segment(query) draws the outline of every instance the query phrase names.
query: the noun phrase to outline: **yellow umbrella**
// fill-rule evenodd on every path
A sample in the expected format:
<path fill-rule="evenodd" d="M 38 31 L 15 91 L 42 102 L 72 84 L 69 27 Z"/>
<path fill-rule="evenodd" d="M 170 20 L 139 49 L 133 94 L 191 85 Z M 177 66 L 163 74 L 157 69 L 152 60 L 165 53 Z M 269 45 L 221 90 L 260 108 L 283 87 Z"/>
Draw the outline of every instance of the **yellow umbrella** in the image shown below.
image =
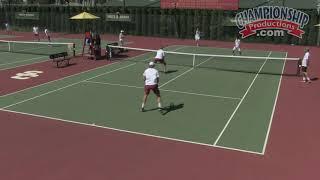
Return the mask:
<path fill-rule="evenodd" d="M 101 17 L 98 17 L 89 13 L 85 12 L 83 12 L 81 13 L 70 18 L 70 19 L 75 20 L 91 20 L 98 19 Z M 82 56 L 84 52 L 84 47 L 83 45 Z"/>
<path fill-rule="evenodd" d="M 94 19 L 98 19 L 101 17 L 98 17 L 89 13 L 85 12 L 83 12 L 79 14 L 70 18 L 71 19 L 75 20 L 79 20 Z"/>

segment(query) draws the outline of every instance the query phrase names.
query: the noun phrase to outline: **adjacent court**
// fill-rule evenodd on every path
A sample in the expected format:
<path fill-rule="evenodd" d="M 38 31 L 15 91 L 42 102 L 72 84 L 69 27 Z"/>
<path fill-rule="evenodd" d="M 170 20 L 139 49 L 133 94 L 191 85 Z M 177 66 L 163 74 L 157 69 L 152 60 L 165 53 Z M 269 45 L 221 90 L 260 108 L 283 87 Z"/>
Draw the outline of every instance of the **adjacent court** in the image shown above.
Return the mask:
<path fill-rule="evenodd" d="M 286 60 L 287 52 L 244 50 L 243 57 L 260 57 L 258 58 L 247 58 L 204 56 L 199 54 L 211 54 L 232 55 L 232 51 L 228 49 L 205 47 L 181 46 L 170 46 L 165 49 L 169 51 L 194 53 L 194 56 L 179 54 L 167 54 L 166 59 L 168 63 L 168 73 L 160 73 L 160 89 L 164 108 L 162 112 L 157 111 L 155 96 L 151 95 L 146 107 L 146 112 L 139 112 L 143 93 L 142 73 L 154 56 L 154 52 L 147 52 L 141 55 L 115 61 L 111 64 L 88 71 L 56 81 L 1 97 L 0 106 L 3 110 L 35 115 L 52 119 L 84 124 L 90 126 L 97 126 L 114 130 L 172 140 L 263 155 L 266 149 L 273 116 Z M 18 59 L 16 64 L 20 64 L 26 56 L 12 53 L 4 53 L 7 57 Z M 162 66 L 157 63 L 156 68 L 162 72 Z M 6 63 L 4 58 L 0 58 L 2 65 Z M 286 72 L 286 75 L 294 75 L 295 72 Z M 31 56 L 27 58 L 41 58 L 41 56 Z"/>
<path fill-rule="evenodd" d="M 17 36 L 11 35 L 0 34 L 0 38 L 2 39 L 9 38 L 13 38 Z"/>

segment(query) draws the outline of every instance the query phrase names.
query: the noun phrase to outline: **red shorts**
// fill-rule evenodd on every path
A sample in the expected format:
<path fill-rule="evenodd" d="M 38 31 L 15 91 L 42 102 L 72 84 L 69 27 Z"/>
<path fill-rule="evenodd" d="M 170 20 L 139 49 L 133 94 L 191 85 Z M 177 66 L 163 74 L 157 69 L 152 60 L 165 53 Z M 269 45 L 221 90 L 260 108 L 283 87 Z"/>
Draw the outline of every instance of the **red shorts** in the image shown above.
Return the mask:
<path fill-rule="evenodd" d="M 160 97 L 160 91 L 158 87 L 158 85 L 145 85 L 144 90 L 146 95 L 148 95 L 149 94 L 151 90 L 158 96 L 156 97 Z"/>
<path fill-rule="evenodd" d="M 302 73 L 303 72 L 307 72 L 307 67 L 303 66 L 301 68 Z"/>
<path fill-rule="evenodd" d="M 155 63 L 160 63 L 166 65 L 166 63 L 164 59 L 160 59 L 156 58 L 154 60 Z"/>
<path fill-rule="evenodd" d="M 34 34 L 35 36 L 39 36 L 39 34 Z"/>

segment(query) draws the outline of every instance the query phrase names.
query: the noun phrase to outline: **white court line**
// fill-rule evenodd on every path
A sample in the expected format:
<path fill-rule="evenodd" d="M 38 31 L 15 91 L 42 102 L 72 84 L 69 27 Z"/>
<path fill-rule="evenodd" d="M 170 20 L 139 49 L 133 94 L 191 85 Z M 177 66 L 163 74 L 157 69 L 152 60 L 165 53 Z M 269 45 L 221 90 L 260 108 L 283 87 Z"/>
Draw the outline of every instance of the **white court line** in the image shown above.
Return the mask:
<path fill-rule="evenodd" d="M 25 36 L 18 36 L 10 35 L 10 34 L 6 36 L 11 36 L 9 37 L 0 37 L 2 39 L 14 38 L 18 38 L 23 37 Z M 3 35 L 2 33 L 0 36 Z"/>
<path fill-rule="evenodd" d="M 251 88 L 256 80 L 261 71 L 266 63 L 268 59 L 272 53 L 272 52 L 271 50 L 268 56 L 265 60 L 261 67 L 260 68 L 258 72 L 255 76 L 250 85 L 246 91 L 242 98 L 233 112 L 225 125 L 218 137 L 215 141 L 213 145 L 216 146 L 222 135 L 225 131 L 228 126 L 236 113 L 244 100 L 249 92 Z"/>
<path fill-rule="evenodd" d="M 1 63 L 0 66 L 10 65 L 11 64 L 15 64 L 23 62 L 31 61 L 36 59 L 40 59 L 48 56 L 40 56 L 42 57 L 38 57 L 25 60 L 21 61 L 16 61 L 8 63 Z M 2 70 L 1 68 L 0 70 Z"/>
<path fill-rule="evenodd" d="M 211 145 L 213 147 L 225 149 L 230 150 L 242 152 L 253 154 L 260 155 L 265 155 L 260 152 L 258 152 L 247 150 L 237 148 L 233 148 L 224 146 L 216 145 L 213 146 Z"/>
<path fill-rule="evenodd" d="M 158 87 L 160 88 L 168 84 L 173 81 L 186 74 L 194 69 L 195 68 L 192 68 L 188 69 L 188 70 L 184 72 L 172 79 L 166 82 L 160 86 Z"/>
<path fill-rule="evenodd" d="M 41 87 L 41 86 L 55 82 L 66 79 L 67 78 L 75 76 L 92 71 L 94 71 L 98 69 L 105 68 L 105 67 L 120 63 L 122 61 L 118 61 L 116 62 L 102 66 L 92 69 L 91 69 L 78 73 L 68 76 L 67 76 L 63 78 L 51 81 L 41 84 L 24 89 L 7 94 L 0 96 L 0 97 L 4 97 L 19 93 L 24 91 L 39 87 Z M 124 59 L 127 61 L 131 59 L 137 58 L 138 57 L 147 55 L 149 53 L 144 53 L 130 58 Z M 180 47 L 175 49 L 173 50 L 175 51 L 186 47 Z M 154 57 L 151 57 L 145 60 L 150 60 L 150 59 Z M 1 70 L 7 70 L 5 69 L 0 69 Z M 171 46 L 170 46 L 168 47 L 173 47 Z M 44 61 L 39 62 L 40 63 Z M 34 63 L 32 64 L 37 64 L 35 63 Z M 23 64 L 22 66 L 24 66 Z M 18 65 L 17 67 L 19 67 Z M 8 69 L 10 69 L 9 67 Z"/>
<path fill-rule="evenodd" d="M 220 96 L 205 94 L 189 92 L 181 91 L 172 90 L 166 89 L 162 89 L 160 88 L 161 91 L 171 92 L 185 94 L 193 95 L 198 96 L 202 96 L 215 98 L 230 99 L 236 100 L 240 100 L 241 98 L 228 97 L 224 96 Z M 140 89 L 144 89 L 144 87 L 135 86 L 129 85 L 117 84 L 104 82 L 90 81 L 85 81 L 83 82 L 97 84 L 108 85 L 115 86 L 126 87 Z"/>
<path fill-rule="evenodd" d="M 186 45 L 184 46 L 191 47 L 199 49 L 215 49 L 228 50 L 230 53 L 230 48 L 215 47 L 213 46 L 196 46 L 190 45 Z M 270 51 L 261 50 L 257 49 L 246 49 L 245 52 L 255 53 L 259 53 L 263 52 L 264 53 L 269 53 Z M 285 53 L 287 52 L 281 51 L 276 51 L 279 52 Z"/>
<path fill-rule="evenodd" d="M 240 100 L 242 98 L 232 97 L 223 96 L 213 95 L 199 93 L 195 93 L 191 92 L 180 91 L 165 89 L 160 89 L 160 90 L 169 92 L 173 92 L 177 93 L 186 94 L 192 95 L 203 96 L 215 98 L 228 99 L 236 100 Z"/>
<path fill-rule="evenodd" d="M 182 76 L 195 69 L 194 68 L 193 66 L 192 68 L 191 68 L 188 70 L 179 75 L 172 79 L 166 82 L 160 86 L 158 87 L 160 88 L 168 84 Z M 213 58 L 214 57 L 211 57 L 207 59 L 201 63 L 195 66 L 196 67 L 197 67 L 205 63 Z"/>
<path fill-rule="evenodd" d="M 283 66 L 281 75 L 278 86 L 276 97 L 273 108 L 271 117 L 269 123 L 268 129 L 265 140 L 263 148 L 262 154 L 265 154 L 265 152 L 267 144 L 269 137 L 270 132 L 272 124 L 275 111 L 279 95 L 281 84 L 283 76 L 284 71 L 285 69 L 286 61 L 285 59 Z M 287 58 L 288 54 L 288 52 L 286 52 L 285 58 Z"/>
<path fill-rule="evenodd" d="M 91 81 L 83 81 L 86 83 L 98 84 L 105 85 L 117 86 L 124 87 L 134 88 L 139 89 L 143 89 L 144 87 L 135 86 L 129 85 L 118 84 L 112 83 L 103 82 Z"/>
<path fill-rule="evenodd" d="M 53 93 L 64 89 L 75 85 L 79 84 L 84 81 L 93 79 L 100 76 L 112 73 L 117 71 L 120 70 L 127 68 L 136 64 L 137 63 L 133 63 L 131 64 L 130 64 L 126 66 L 121 67 L 111 71 L 108 71 L 104 73 L 91 77 L 81 81 L 79 81 L 75 83 L 73 83 L 63 87 L 50 91 L 47 92 L 33 97 L 31 98 L 26 99 L 18 102 L 1 108 L 4 109 L 20 104 L 37 98 Z"/>
<path fill-rule="evenodd" d="M 12 64 L 16 64 L 22 62 L 30 61 L 36 59 L 44 58 L 45 57 L 49 57 L 47 56 L 42 56 L 40 57 L 34 58 L 22 61 L 18 61 L 9 63 L 0 64 L 0 66 L 8 65 Z M 34 50 L 43 48 L 47 48 L 45 47 L 36 47 L 38 48 L 33 48 L 25 49 L 18 52 L 23 52 L 29 50 Z M 9 53 L 18 53 L 16 52 L 0 52 L 0 54 Z M 82 50 L 82 48 L 76 48 L 76 50 Z M 11 68 L 7 68 L 5 69 L 0 69 L 1 70 L 11 69 Z M 18 66 L 14 67 L 11 67 L 13 68 L 20 67 Z M 59 42 L 54 42 L 57 43 L 61 43 Z M 59 39 L 61 38 L 56 38 Z M 65 42 L 60 42 L 63 43 Z M 48 59 L 47 61 L 49 61 Z"/>
<path fill-rule="evenodd" d="M 2 70 L 0 67 L 0 71 L 4 71 L 5 70 L 17 68 L 25 66 L 30 65 L 41 63 L 49 61 L 52 61 L 48 59 L 48 58 L 46 59 L 41 59 L 38 61 L 36 61 L 32 63 L 28 64 L 29 63 L 20 65 L 4 68 Z M 16 61 L 16 63 L 11 63 L 14 64 L 18 64 L 19 62 L 23 62 L 21 61 Z M 42 58 L 44 58 L 43 56 Z"/>
<path fill-rule="evenodd" d="M 38 47 L 36 48 L 32 48 L 24 49 L 18 52 L 14 52 L 10 51 L 6 52 L 0 52 L 0 54 L 13 53 L 19 53 L 30 50 L 33 50 L 45 48 L 46 47 Z M 26 46 L 27 46 L 27 45 L 26 44 Z"/>
<path fill-rule="evenodd" d="M 0 108 L 1 112 L 2 111 L 19 114 L 42 118 L 59 121 L 72 124 L 81 125 L 85 126 L 98 128 L 111 130 L 117 132 L 125 133 L 143 136 L 161 139 L 168 140 L 176 142 L 179 142 L 191 144 L 200 145 L 208 147 L 213 147 L 223 149 L 231 150 L 241 152 L 245 152 L 245 153 L 261 155 L 261 153 L 252 151 L 248 151 L 234 148 L 230 148 L 221 146 L 213 146 L 210 144 L 202 143 L 191 141 L 178 139 L 155 135 L 142 133 L 126 130 L 114 128 L 93 124 L 78 122 L 70 120 L 60 119 L 62 118 L 57 118 L 46 116 L 28 113 L 20 112 L 11 110 L 3 109 Z"/>
<path fill-rule="evenodd" d="M 17 61 L 8 63 L 4 63 L 0 64 L 0 66 L 8 65 L 12 64 L 16 64 L 22 62 L 30 61 L 36 59 L 45 58 L 50 56 L 48 55 L 44 56 L 42 56 L 29 59 L 21 61 Z M 13 66 L 15 67 L 10 67 L 12 68 L 21 67 L 19 66 Z M 50 61 L 48 59 L 48 58 L 44 60 L 46 61 Z M 23 64 L 26 65 L 30 65 L 28 64 Z M 6 70 L 4 69 L 0 69 L 1 70 Z M 81 49 L 77 49 L 75 50 L 79 50 Z M 78 55 L 80 54 L 75 54 Z M 40 61 L 43 62 L 44 62 L 44 61 Z M 35 64 L 37 63 L 32 63 Z M 16 58 L 15 60 L 17 60 Z"/>
<path fill-rule="evenodd" d="M 125 46 L 127 44 L 133 44 L 135 42 L 131 41 L 128 41 L 130 42 L 124 42 Z"/>

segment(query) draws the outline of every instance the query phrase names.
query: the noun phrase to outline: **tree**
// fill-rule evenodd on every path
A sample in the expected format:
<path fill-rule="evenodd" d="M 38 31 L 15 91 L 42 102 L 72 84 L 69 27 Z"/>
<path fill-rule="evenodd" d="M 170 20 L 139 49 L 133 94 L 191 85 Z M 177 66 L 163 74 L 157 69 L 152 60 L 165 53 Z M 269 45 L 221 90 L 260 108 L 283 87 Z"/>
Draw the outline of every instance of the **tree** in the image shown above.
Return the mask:
<path fill-rule="evenodd" d="M 186 38 L 187 36 L 187 29 L 188 25 L 186 12 L 187 11 L 183 10 L 178 11 L 181 13 L 179 13 L 180 19 L 180 37 L 182 38 Z"/>
<path fill-rule="evenodd" d="M 210 37 L 209 33 L 210 31 L 209 20 L 210 16 L 207 14 L 210 12 L 206 11 L 202 11 L 202 18 L 201 16 L 202 21 L 200 31 L 203 32 L 203 36 L 205 36 L 202 38 L 206 39 Z"/>
<path fill-rule="evenodd" d="M 161 9 L 160 20 L 160 35 L 163 36 L 167 36 L 167 31 L 166 12 L 164 9 Z"/>
<path fill-rule="evenodd" d="M 216 31 L 217 23 L 216 18 L 217 20 L 217 15 L 216 11 L 211 11 L 211 15 L 210 26 L 210 39 L 217 39 L 217 35 Z"/>

